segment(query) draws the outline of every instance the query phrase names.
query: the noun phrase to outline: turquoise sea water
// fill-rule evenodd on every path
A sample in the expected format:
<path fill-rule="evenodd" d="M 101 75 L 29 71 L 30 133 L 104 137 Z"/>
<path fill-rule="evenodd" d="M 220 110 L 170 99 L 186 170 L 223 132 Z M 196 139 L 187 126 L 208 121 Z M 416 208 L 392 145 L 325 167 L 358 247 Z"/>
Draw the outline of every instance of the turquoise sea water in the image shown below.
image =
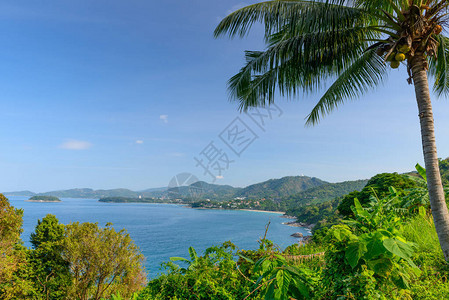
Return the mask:
<path fill-rule="evenodd" d="M 258 212 L 223 210 L 202 210 L 192 209 L 177 205 L 164 204 L 102 203 L 94 199 L 80 199 L 62 198 L 63 202 L 57 203 L 42 203 L 26 202 L 27 197 L 12 196 L 8 199 L 14 207 L 24 209 L 23 228 L 22 238 L 26 246 L 30 246 L 29 238 L 35 227 L 38 219 L 42 219 L 47 214 L 54 214 L 60 222 L 65 224 L 76 221 L 83 222 L 98 222 L 102 227 L 108 222 L 112 222 L 117 230 L 125 228 L 146 257 L 146 267 L 150 278 L 160 273 L 159 267 L 161 263 L 174 256 L 188 257 L 188 247 L 193 246 L 200 255 L 206 248 L 230 240 L 242 249 L 254 249 L 258 247 L 257 240 L 263 236 L 266 224 L 271 221 L 267 237 L 283 249 L 299 240 L 289 236 L 295 232 L 301 232 L 306 235 L 310 233 L 305 229 L 286 226 L 280 223 L 289 221 L 278 214 Z"/>

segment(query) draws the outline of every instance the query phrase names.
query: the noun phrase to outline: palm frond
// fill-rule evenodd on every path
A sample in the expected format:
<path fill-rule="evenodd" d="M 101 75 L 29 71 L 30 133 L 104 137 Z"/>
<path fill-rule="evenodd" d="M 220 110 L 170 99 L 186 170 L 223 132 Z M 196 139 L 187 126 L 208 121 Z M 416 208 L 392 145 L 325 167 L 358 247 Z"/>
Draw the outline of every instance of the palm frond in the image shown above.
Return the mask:
<path fill-rule="evenodd" d="M 449 95 L 449 38 L 441 35 L 434 36 L 439 44 L 437 50 L 437 55 L 430 58 L 430 66 L 429 71 L 430 75 L 434 77 L 434 90 L 436 94 L 440 96 L 444 94 Z"/>
<path fill-rule="evenodd" d="M 247 68 L 242 68 L 240 72 L 231 78 L 228 83 L 231 99 L 239 101 L 239 110 L 244 111 L 251 107 L 263 107 L 273 103 L 277 87 L 279 90 L 280 94 L 290 96 L 294 95 L 303 87 L 312 84 L 313 77 L 320 73 L 312 74 L 313 70 L 306 69 L 308 65 L 300 64 L 297 57 L 290 58 L 260 74 L 254 75 L 251 71 L 251 67 Z M 253 60 L 257 60 L 266 54 L 263 52 L 248 52 L 247 57 L 253 57 Z M 248 64 L 251 65 L 253 61 L 249 61 Z"/>
<path fill-rule="evenodd" d="M 249 107 L 268 104 L 272 103 L 277 86 L 281 95 L 294 96 L 299 90 L 310 91 L 317 90 L 322 82 L 334 75 L 343 72 L 353 61 L 359 57 L 366 46 L 365 37 L 371 35 L 365 27 L 352 27 L 340 31 L 318 32 L 288 37 L 289 33 L 278 33 L 269 40 L 273 44 L 265 51 L 246 51 L 247 64 L 228 82 L 231 99 L 240 101 L 240 109 L 245 110 Z"/>
<path fill-rule="evenodd" d="M 238 36 L 243 37 L 248 33 L 254 23 L 259 22 L 264 24 L 265 28 L 265 35 L 268 36 L 278 31 L 287 25 L 294 27 L 306 28 L 309 30 L 327 30 L 330 26 L 336 28 L 349 25 L 347 23 L 361 17 L 364 11 L 360 9 L 345 5 L 349 1 L 343 0 L 311 1 L 295 0 L 273 0 L 259 3 L 247 6 L 232 13 L 228 16 L 224 18 L 216 28 L 214 32 L 215 38 L 227 34 L 231 37 Z"/>
<path fill-rule="evenodd" d="M 335 109 L 341 104 L 345 102 L 345 100 L 355 98 L 363 94 L 377 85 L 385 78 L 386 70 L 386 66 L 381 57 L 376 54 L 375 49 L 372 49 L 367 51 L 341 74 L 325 93 L 311 112 L 306 119 L 306 125 L 312 125 L 318 123 L 321 117 L 329 113 Z"/>
<path fill-rule="evenodd" d="M 391 14 L 396 14 L 399 18 L 403 18 L 403 16 L 400 8 L 406 8 L 408 5 L 408 0 L 353 0 L 353 6 L 365 9 L 368 11 L 378 11 L 383 10 Z"/>

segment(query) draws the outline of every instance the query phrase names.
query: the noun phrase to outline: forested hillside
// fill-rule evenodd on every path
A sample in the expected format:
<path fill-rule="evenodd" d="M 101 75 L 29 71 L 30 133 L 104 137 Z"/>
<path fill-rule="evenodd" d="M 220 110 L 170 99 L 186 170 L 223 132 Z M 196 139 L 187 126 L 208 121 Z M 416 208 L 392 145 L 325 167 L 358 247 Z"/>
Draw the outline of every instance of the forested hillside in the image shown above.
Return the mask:
<path fill-rule="evenodd" d="M 248 186 L 237 193 L 237 196 L 244 197 L 258 198 L 262 197 L 269 198 L 279 198 L 296 194 L 303 191 L 328 183 L 328 182 L 319 179 L 314 177 L 302 176 L 290 176 L 277 179 L 272 179 L 256 184 Z"/>
<path fill-rule="evenodd" d="M 297 194 L 283 198 L 281 202 L 285 202 L 290 207 L 301 206 L 309 204 L 315 204 L 325 202 L 333 199 L 347 194 L 353 191 L 358 191 L 362 190 L 365 186 L 369 180 L 357 180 L 355 181 L 348 181 L 336 183 L 326 183 L 317 187 L 311 188 Z"/>

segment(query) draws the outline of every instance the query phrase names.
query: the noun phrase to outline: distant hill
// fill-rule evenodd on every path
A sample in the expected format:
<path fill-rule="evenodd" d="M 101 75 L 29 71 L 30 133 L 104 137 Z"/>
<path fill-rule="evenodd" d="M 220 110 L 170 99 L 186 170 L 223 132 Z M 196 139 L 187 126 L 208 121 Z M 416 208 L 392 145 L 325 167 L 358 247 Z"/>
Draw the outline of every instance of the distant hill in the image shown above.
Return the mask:
<path fill-rule="evenodd" d="M 236 188 L 229 185 L 224 185 L 210 184 L 203 181 L 199 181 L 194 183 L 189 186 L 185 186 L 174 188 L 168 189 L 168 194 L 171 198 L 182 197 L 189 197 L 205 199 L 222 200 L 230 200 L 234 198 L 236 194 L 242 189 L 240 188 Z"/>
<path fill-rule="evenodd" d="M 137 191 L 142 197 L 159 198 L 166 196 L 167 192 L 167 187 L 160 187 L 158 188 L 151 188 L 143 190 Z"/>
<path fill-rule="evenodd" d="M 236 195 L 240 197 L 259 198 L 263 197 L 266 198 L 279 198 L 293 195 L 306 190 L 320 186 L 324 184 L 328 184 L 328 182 L 319 179 L 314 177 L 300 176 L 289 176 L 278 179 L 272 179 L 259 183 L 248 186 L 239 191 Z"/>
<path fill-rule="evenodd" d="M 64 190 L 59 190 L 42 193 L 34 193 L 30 191 L 21 191 L 5 193 L 6 196 L 25 196 L 29 197 L 37 195 L 44 196 L 53 196 L 61 198 L 87 198 L 96 199 L 113 197 L 137 198 L 140 196 L 144 198 L 192 198 L 209 199 L 215 201 L 224 201 L 231 200 L 238 197 L 244 197 L 252 199 L 259 199 L 263 198 L 276 200 L 277 203 L 285 202 L 291 204 L 300 205 L 324 202 L 346 194 L 355 190 L 361 190 L 367 181 L 365 180 L 349 181 L 337 183 L 330 183 L 314 177 L 302 176 L 289 176 L 276 179 L 272 179 L 242 188 L 238 188 L 227 185 L 210 184 L 203 181 L 196 182 L 189 186 L 168 189 L 163 187 L 157 188 L 153 188 L 137 191 L 121 188 L 108 190 L 102 189 L 96 190 L 89 188 L 80 188 Z M 449 160 L 444 160 L 441 164 L 443 176 L 449 181 Z"/>
<path fill-rule="evenodd" d="M 54 191 L 47 192 L 43 193 L 39 193 L 38 195 L 47 196 L 55 196 L 61 198 L 89 198 L 96 199 L 115 196 L 116 197 L 137 197 L 142 194 L 128 189 L 124 189 L 118 188 L 120 189 L 100 190 L 95 190 L 88 188 L 77 188 L 79 189 L 74 189 Z"/>
<path fill-rule="evenodd" d="M 6 196 L 22 196 L 31 197 L 35 195 L 36 195 L 36 193 L 26 190 L 24 191 L 7 192 L 2 193 Z"/>
<path fill-rule="evenodd" d="M 217 201 L 222 201 L 231 200 L 237 197 L 242 197 L 258 199 L 263 198 L 279 199 L 295 195 L 299 193 L 325 185 L 332 185 L 332 184 L 314 177 L 300 176 L 289 176 L 278 179 L 272 179 L 242 188 L 237 188 L 227 185 L 210 184 L 203 181 L 199 181 L 187 186 L 169 189 L 165 188 L 152 188 L 139 191 L 134 191 L 122 188 L 106 190 L 102 189 L 96 190 L 89 188 L 81 188 L 51 191 L 37 194 L 30 191 L 15 192 L 7 193 L 5 195 L 18 196 L 32 196 L 36 195 L 43 196 L 53 196 L 61 198 L 89 198 L 96 199 L 112 197 L 138 198 L 139 196 L 153 198 L 162 198 L 166 197 L 175 198 L 194 198 L 209 199 Z M 328 193 L 326 197 L 330 197 L 331 192 L 328 189 Z M 334 187 L 338 195 L 339 187 Z"/>
<path fill-rule="evenodd" d="M 355 190 L 360 191 L 364 188 L 368 181 L 368 179 L 364 180 L 348 181 L 336 183 L 326 183 L 321 185 L 317 187 L 311 188 L 304 191 L 285 198 L 281 200 L 287 202 L 289 207 L 294 207 L 306 205 L 311 204 L 316 204 L 321 203 L 332 200 L 337 197 L 343 196 Z"/>

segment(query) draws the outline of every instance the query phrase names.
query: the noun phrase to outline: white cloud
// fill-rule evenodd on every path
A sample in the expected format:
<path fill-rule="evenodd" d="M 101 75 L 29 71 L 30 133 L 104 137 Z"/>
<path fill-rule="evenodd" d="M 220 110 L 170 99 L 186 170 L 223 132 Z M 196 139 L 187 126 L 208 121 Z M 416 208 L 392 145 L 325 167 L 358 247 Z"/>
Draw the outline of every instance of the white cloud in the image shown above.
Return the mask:
<path fill-rule="evenodd" d="M 161 119 L 164 123 L 168 123 L 168 115 L 160 115 L 160 121 Z"/>
<path fill-rule="evenodd" d="M 90 148 L 91 146 L 92 148 L 92 144 L 86 141 L 83 141 L 70 139 L 60 145 L 59 144 L 59 148 L 69 150 L 85 150 Z"/>
<path fill-rule="evenodd" d="M 136 140 L 136 142 L 134 143 L 138 144 L 142 144 L 145 142 L 142 140 Z"/>
<path fill-rule="evenodd" d="M 215 177 L 218 179 L 223 179 L 224 177 L 220 175 Z"/>

